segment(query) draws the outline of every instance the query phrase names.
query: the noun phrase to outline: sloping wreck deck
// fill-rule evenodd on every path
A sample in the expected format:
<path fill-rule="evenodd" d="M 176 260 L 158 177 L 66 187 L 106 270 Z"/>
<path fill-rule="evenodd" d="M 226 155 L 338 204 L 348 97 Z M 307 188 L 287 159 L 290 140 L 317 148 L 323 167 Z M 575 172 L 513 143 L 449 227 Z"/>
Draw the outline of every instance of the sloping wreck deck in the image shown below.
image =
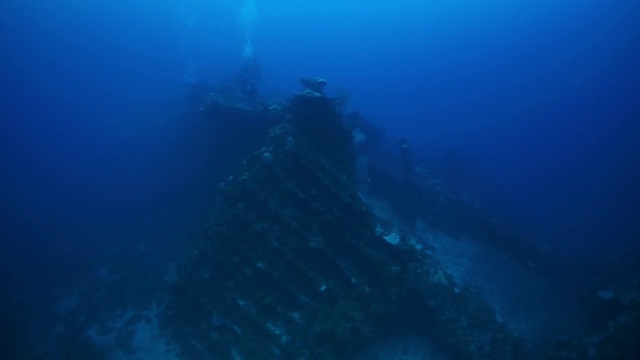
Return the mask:
<path fill-rule="evenodd" d="M 438 342 L 453 358 L 480 359 L 527 358 L 523 343 L 498 321 L 490 307 L 468 289 L 456 287 L 426 251 L 384 228 L 359 194 L 356 185 L 356 162 L 353 135 L 333 99 L 316 93 L 296 95 L 281 109 L 277 109 L 277 125 L 270 128 L 263 148 L 245 158 L 239 172 L 221 184 L 221 203 L 200 238 L 189 250 L 189 256 L 174 287 L 163 318 L 186 358 L 240 359 L 348 359 L 356 356 L 369 346 L 387 337 L 405 334 Z"/>

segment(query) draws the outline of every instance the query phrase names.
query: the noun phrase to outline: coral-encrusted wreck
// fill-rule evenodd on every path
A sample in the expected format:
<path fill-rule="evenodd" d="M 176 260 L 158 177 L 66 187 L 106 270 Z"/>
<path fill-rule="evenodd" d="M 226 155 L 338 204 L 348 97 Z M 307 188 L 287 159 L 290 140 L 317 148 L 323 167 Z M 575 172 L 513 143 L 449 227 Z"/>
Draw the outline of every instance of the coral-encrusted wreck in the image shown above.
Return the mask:
<path fill-rule="evenodd" d="M 353 131 L 346 125 L 334 99 L 324 96 L 296 95 L 279 111 L 279 123 L 270 129 L 264 147 L 246 158 L 240 172 L 221 185 L 222 201 L 200 239 L 193 245 L 166 309 L 164 321 L 168 323 L 186 358 L 233 359 L 351 359 L 379 339 L 400 334 L 408 334 L 437 341 L 457 358 L 474 359 L 526 358 L 522 344 L 497 320 L 491 309 L 467 290 L 453 286 L 427 253 L 402 238 L 384 231 L 357 191 Z"/>

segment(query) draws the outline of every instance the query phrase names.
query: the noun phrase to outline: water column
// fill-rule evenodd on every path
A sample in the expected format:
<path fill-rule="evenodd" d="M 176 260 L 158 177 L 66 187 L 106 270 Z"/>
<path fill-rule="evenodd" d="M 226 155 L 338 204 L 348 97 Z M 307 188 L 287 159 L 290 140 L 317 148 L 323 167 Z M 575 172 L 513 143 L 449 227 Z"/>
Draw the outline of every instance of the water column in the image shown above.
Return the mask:
<path fill-rule="evenodd" d="M 252 62 L 254 55 L 254 51 L 251 39 L 253 34 L 253 28 L 255 21 L 257 17 L 257 10 L 255 0 L 245 0 L 241 8 L 239 21 L 241 26 L 244 33 L 243 60 L 246 62 Z"/>

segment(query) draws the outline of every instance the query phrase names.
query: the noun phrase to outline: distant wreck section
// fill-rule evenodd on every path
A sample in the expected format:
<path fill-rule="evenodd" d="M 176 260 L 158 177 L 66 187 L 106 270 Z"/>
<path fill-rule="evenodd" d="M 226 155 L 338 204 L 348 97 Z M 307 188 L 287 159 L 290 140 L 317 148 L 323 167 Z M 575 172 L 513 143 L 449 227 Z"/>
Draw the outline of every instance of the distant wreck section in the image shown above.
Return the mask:
<path fill-rule="evenodd" d="M 174 286 L 171 299 L 164 309 L 163 321 L 179 345 L 185 358 L 204 359 L 307 359 L 322 360 L 354 358 L 381 339 L 407 334 L 436 341 L 455 359 L 527 359 L 524 344 L 499 322 L 491 308 L 467 289 L 457 287 L 430 257 L 428 252 L 414 245 L 404 237 L 385 230 L 358 192 L 354 135 L 335 99 L 325 96 L 323 79 L 306 79 L 304 94 L 293 96 L 283 107 L 265 106 L 243 108 L 211 98 L 202 111 L 221 112 L 240 121 L 263 121 L 269 127 L 264 147 L 245 158 L 238 172 L 221 184 L 221 203 L 198 241 L 190 248 L 188 258 Z"/>

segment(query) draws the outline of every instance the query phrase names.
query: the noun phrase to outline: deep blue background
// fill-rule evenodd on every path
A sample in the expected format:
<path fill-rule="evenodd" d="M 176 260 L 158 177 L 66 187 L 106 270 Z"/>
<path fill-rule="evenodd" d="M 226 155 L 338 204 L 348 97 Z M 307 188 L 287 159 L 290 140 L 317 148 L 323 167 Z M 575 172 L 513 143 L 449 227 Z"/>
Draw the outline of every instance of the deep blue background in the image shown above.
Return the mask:
<path fill-rule="evenodd" d="M 415 152 L 436 159 L 453 150 L 459 153 L 469 195 L 491 210 L 516 222 L 542 242 L 568 251 L 568 255 L 615 255 L 639 243 L 640 161 L 640 34 L 638 1 L 387 1 L 256 1 L 257 17 L 250 33 L 258 61 L 263 65 L 263 93 L 299 91 L 299 77 L 321 75 L 330 81 L 330 93 L 345 90 L 352 94 L 351 105 L 394 137 L 407 135 Z M 186 99 L 190 78 L 216 85 L 239 69 L 246 32 L 238 15 L 244 2 L 182 1 L 7 1 L 0 4 L 0 180 L 2 261 L 9 264 L 15 276 L 27 283 L 57 281 L 89 264 L 101 251 L 146 237 L 186 244 L 186 234 L 203 220 L 215 197 L 211 186 L 217 154 L 211 154 L 209 129 Z M 628 260 L 639 254 L 627 251 Z"/>

